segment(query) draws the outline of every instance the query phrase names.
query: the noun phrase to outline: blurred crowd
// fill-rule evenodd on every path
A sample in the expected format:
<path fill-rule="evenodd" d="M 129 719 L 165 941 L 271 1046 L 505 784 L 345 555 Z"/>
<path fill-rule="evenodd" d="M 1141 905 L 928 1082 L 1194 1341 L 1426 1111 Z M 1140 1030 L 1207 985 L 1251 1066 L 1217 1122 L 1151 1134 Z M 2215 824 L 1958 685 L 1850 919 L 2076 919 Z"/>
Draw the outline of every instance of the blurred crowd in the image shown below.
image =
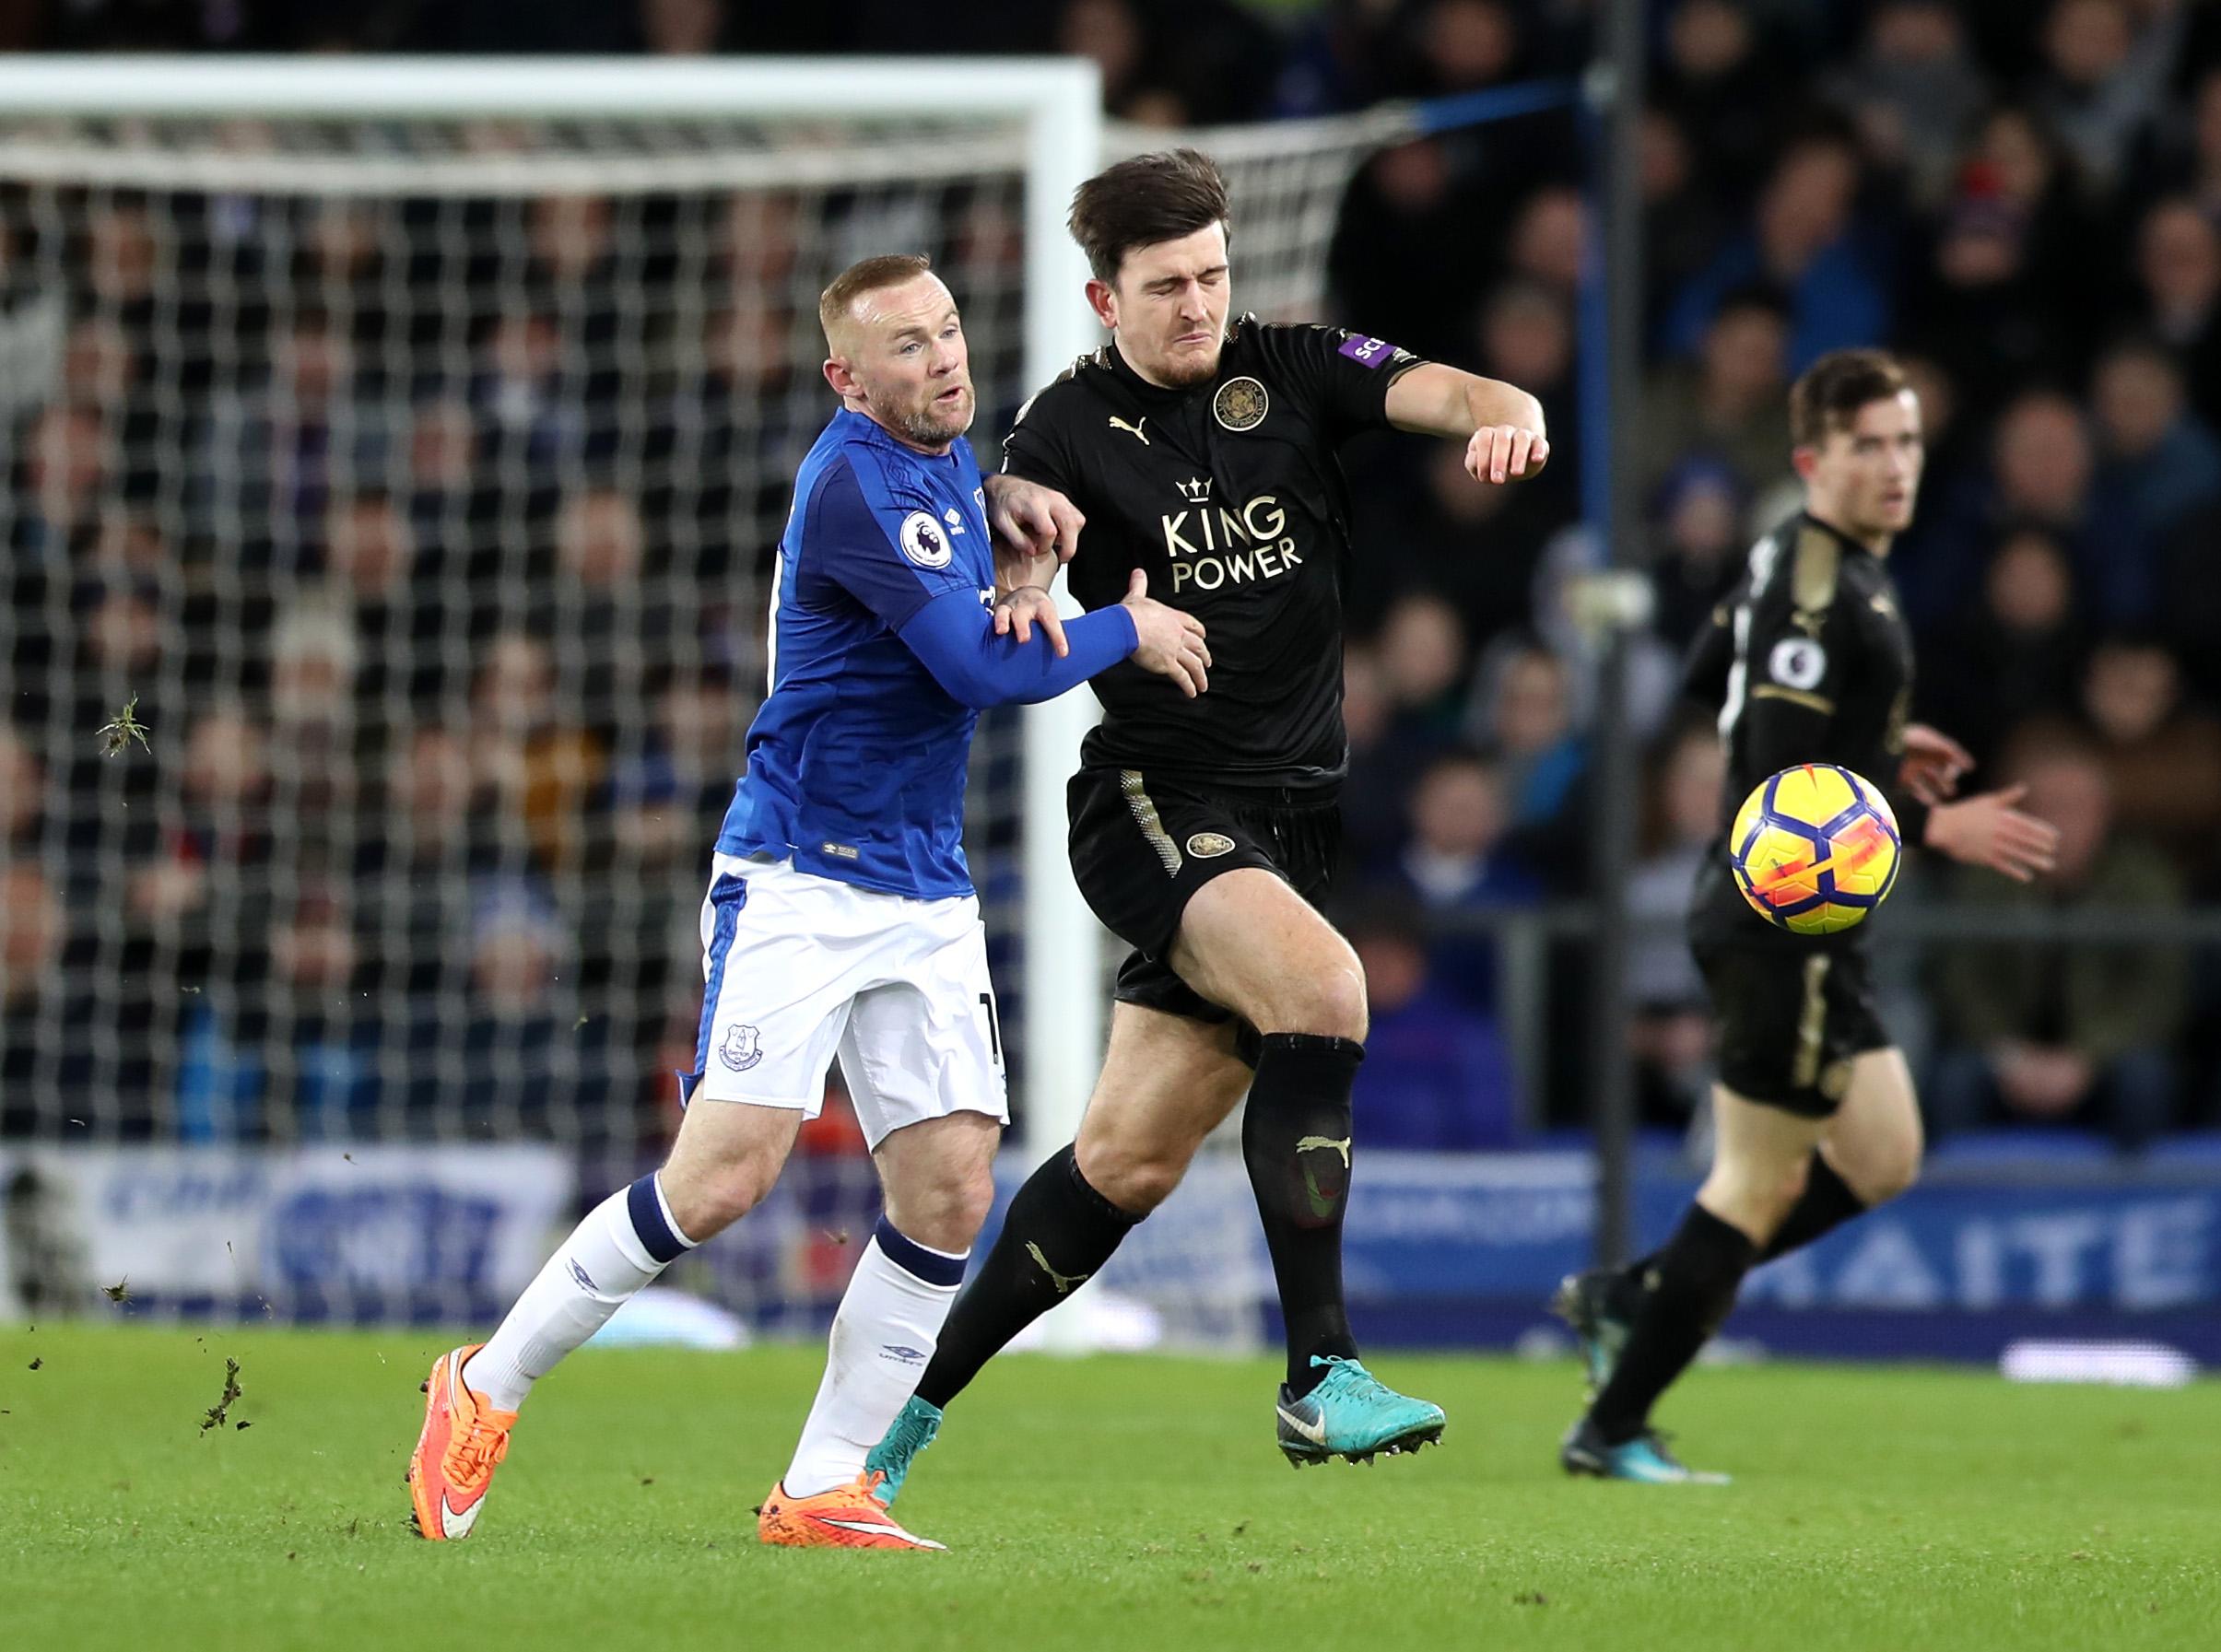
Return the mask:
<path fill-rule="evenodd" d="M 52 1097 L 79 1097 L 112 1133 L 221 1137 L 432 1130 L 652 1136 L 695 1037 L 694 886 L 760 683 L 762 575 L 795 459 L 824 414 L 806 308 L 829 258 L 790 196 L 352 205 L 0 188 L 0 507 L 10 601 L 0 611 L 0 1131 L 55 1131 Z M 1700 982 L 1673 928 L 1721 806 L 1710 710 L 1678 701 L 1678 660 L 1756 535 L 1795 507 L 1783 408 L 1790 379 L 1827 348 L 1883 342 L 1906 355 L 1931 434 L 1921 513 L 1892 562 L 1921 644 L 1920 713 L 1975 751 L 1978 785 L 2019 781 L 2064 835 L 2060 876 L 2033 890 L 1919 865 L 1897 899 L 1996 917 L 2175 911 L 2215 896 L 2221 864 L 2221 585 L 2205 568 L 2221 518 L 2221 6 L 2197 0 L 1683 0 L 1656 6 L 1644 136 L 1650 382 L 1612 460 L 1639 472 L 1655 619 L 1634 646 L 1628 716 L 1648 749 L 1634 967 L 1645 1118 L 1670 1129 L 1692 1117 L 1710 1062 Z M 1577 291 L 1586 254 L 1583 145 L 1562 113 L 1448 131 L 1374 156 L 1344 200 L 1330 266 L 1335 319 L 1536 392 L 1558 442 L 1549 473 L 1510 490 L 1475 487 L 1454 446 L 1371 438 L 1348 454 L 1359 514 L 1346 684 L 1352 756 L 1344 920 L 1367 966 L 1375 1006 L 1361 1116 L 1377 1145 L 1499 1146 L 1583 1116 L 1581 950 L 1539 921 L 1585 892 L 1595 660 L 1563 593 L 1602 554 L 1582 526 Z M 1088 0 L 928 9 L 851 0 L 796 9 L 655 0 L 632 7 L 394 0 L 338 6 L 58 0 L 7 10 L 4 43 L 67 48 L 668 52 L 1077 50 L 1099 61 L 1112 113 L 1158 125 L 1303 116 L 1580 71 L 1596 7 L 1586 0 Z M 1902 962 L 1894 1008 L 1939 1136 L 2027 1125 L 2123 1149 L 2221 1119 L 2218 948 L 2027 941 L 1938 946 Z M 953 191 L 926 232 L 982 338 L 1016 328 L 1016 204 Z M 991 904 L 1010 895 L 1007 841 L 974 849 Z M 982 364 L 988 406 L 1022 395 L 1008 354 Z"/>

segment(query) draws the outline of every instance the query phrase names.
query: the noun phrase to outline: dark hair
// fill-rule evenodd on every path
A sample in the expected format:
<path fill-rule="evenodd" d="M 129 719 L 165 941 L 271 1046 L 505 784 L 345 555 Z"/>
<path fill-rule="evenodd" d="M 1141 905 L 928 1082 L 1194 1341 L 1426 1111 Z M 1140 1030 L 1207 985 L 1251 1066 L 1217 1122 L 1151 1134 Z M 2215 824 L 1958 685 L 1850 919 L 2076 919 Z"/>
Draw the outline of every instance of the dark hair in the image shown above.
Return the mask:
<path fill-rule="evenodd" d="M 1907 378 L 1898 361 L 1885 352 L 1867 348 L 1833 351 L 1818 358 L 1792 385 L 1790 397 L 1790 425 L 1792 446 L 1817 446 L 1832 432 L 1848 427 L 1860 410 L 1874 402 L 1894 398 L 1908 387 Z"/>
<path fill-rule="evenodd" d="M 856 299 L 869 292 L 901 284 L 931 270 L 930 259 L 919 253 L 876 255 L 855 263 L 837 275 L 821 295 L 818 308 L 820 322 L 829 342 L 832 330 L 842 320 Z"/>
<path fill-rule="evenodd" d="M 1777 286 L 1761 282 L 1751 282 L 1733 287 L 1722 299 L 1715 313 L 1716 321 L 1734 312 L 1760 311 L 1783 323 L 1793 322 L 1794 306 Z"/>
<path fill-rule="evenodd" d="M 1069 232 L 1086 253 L 1093 275 L 1099 280 L 1113 281 L 1125 255 L 1135 249 L 1177 240 L 1229 219 L 1226 183 L 1216 163 L 1200 150 L 1185 147 L 1171 151 L 1146 154 L 1117 163 L 1082 183 L 1075 192 L 1068 219 Z"/>

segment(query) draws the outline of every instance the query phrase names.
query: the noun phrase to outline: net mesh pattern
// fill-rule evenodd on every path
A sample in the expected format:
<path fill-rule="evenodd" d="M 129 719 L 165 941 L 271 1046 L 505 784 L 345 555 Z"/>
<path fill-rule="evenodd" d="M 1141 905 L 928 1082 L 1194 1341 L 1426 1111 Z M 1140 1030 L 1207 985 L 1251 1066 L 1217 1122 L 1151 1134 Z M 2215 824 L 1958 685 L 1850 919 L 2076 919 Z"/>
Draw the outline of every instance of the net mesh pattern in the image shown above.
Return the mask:
<path fill-rule="evenodd" d="M 985 463 L 1023 394 L 1023 134 L 994 123 L 0 123 L 0 1135 L 44 1142 L 550 1139 L 576 1148 L 607 1187 L 664 1139 L 697 1035 L 701 880 L 764 681 L 768 579 L 795 466 L 830 411 L 814 308 L 823 283 L 857 256 L 924 250 L 963 305 L 982 416 L 972 436 Z M 1226 162 L 1237 197 L 1237 296 L 1244 309 L 1315 316 L 1336 203 L 1380 123 L 1198 136 Z M 848 1168 L 810 1180 L 718 1265 L 729 1295 L 761 1303 L 833 1286 L 870 1211 L 870 1172 L 838 1107 L 803 1149 Z M 1024 1045 L 1016 715 L 993 713 L 975 750 L 969 849 L 1014 1049 Z"/>

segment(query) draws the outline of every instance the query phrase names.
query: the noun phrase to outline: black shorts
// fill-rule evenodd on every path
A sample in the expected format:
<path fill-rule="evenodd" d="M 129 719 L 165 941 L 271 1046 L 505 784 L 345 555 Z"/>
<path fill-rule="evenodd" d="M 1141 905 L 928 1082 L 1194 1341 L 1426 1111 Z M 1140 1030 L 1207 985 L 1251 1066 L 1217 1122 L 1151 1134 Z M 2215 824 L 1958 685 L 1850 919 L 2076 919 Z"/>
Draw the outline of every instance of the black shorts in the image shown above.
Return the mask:
<path fill-rule="evenodd" d="M 1278 875 L 1314 907 L 1325 903 L 1340 847 L 1340 809 L 1333 798 L 1292 791 L 1216 790 L 1147 777 L 1138 770 L 1089 767 L 1076 773 L 1068 784 L 1069 852 L 1076 885 L 1099 920 L 1134 949 L 1120 968 L 1115 996 L 1124 1002 L 1214 1024 L 1229 1020 L 1232 1013 L 1204 999 L 1174 973 L 1167 959 L 1188 900 L 1211 879 L 1234 869 L 1257 866 Z"/>
<path fill-rule="evenodd" d="M 1799 953 L 1783 947 L 1698 947 L 1695 954 L 1709 990 L 1719 1027 L 1719 1081 L 1738 1095 L 1812 1119 L 1832 1117 L 1848 1089 L 1852 1058 L 1892 1044 L 1874 1001 L 1869 960 L 1863 948 L 1841 947 Z"/>

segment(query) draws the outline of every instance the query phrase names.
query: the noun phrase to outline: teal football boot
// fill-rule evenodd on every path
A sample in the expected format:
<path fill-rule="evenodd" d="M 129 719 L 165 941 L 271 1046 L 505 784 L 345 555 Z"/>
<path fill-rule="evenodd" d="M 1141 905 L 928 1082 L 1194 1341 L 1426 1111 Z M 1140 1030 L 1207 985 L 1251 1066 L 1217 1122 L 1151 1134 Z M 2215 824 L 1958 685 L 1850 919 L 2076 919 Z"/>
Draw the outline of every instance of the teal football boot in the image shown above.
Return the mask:
<path fill-rule="evenodd" d="M 912 1395 L 864 1462 L 864 1473 L 883 1476 L 873 1494 L 883 1506 L 890 1506 L 899 1492 L 917 1455 L 934 1442 L 944 1417 L 943 1410 Z"/>
<path fill-rule="evenodd" d="M 1620 1445 L 1609 1445 L 1592 1418 L 1585 1416 L 1567 1435 L 1561 1446 L 1560 1461 L 1568 1474 L 1655 1484 L 1724 1485 L 1732 1482 L 1728 1474 L 1690 1470 L 1671 1452 L 1663 1435 L 1649 1427 Z"/>
<path fill-rule="evenodd" d="M 1375 1455 L 1411 1452 L 1440 1440 L 1447 1420 L 1440 1406 L 1396 1393 L 1381 1383 L 1355 1358 L 1312 1356 L 1311 1367 L 1326 1367 L 1325 1374 L 1309 1393 L 1298 1399 L 1285 1384 L 1280 1388 L 1276 1408 L 1277 1444 L 1294 1467 L 1340 1457 L 1353 1462 L 1369 1462 Z"/>
<path fill-rule="evenodd" d="M 1575 1336 L 1592 1399 L 1607 1384 L 1630 1331 L 1643 1295 L 1642 1287 L 1619 1270 L 1592 1269 L 1566 1276 L 1550 1302 L 1551 1312 L 1566 1323 Z"/>

